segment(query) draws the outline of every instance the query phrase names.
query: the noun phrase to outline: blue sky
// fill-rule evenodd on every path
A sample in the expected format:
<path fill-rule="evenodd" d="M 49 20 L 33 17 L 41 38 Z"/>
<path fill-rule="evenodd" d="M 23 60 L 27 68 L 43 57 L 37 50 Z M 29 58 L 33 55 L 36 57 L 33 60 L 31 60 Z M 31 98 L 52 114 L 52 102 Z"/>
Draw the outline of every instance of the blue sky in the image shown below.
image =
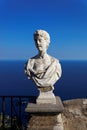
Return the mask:
<path fill-rule="evenodd" d="M 73 59 L 78 60 L 87 60 L 87 0 L 0 0 L 0 59 L 7 59 L 5 60 L 14 59 L 27 59 L 37 54 L 37 50 L 34 44 L 33 38 L 33 34 L 35 30 L 39 29 L 43 29 L 49 32 L 49 33 L 51 37 L 51 41 L 50 45 L 48 49 L 48 53 L 53 56 L 59 59 L 66 60 L 70 59 L 73 60 Z"/>

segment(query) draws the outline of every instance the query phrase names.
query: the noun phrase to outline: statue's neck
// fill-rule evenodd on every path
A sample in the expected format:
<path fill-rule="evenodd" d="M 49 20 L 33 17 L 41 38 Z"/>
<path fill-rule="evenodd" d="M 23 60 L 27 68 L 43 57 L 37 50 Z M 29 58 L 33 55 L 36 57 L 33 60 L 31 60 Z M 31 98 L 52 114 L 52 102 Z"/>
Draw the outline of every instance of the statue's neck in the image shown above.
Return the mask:
<path fill-rule="evenodd" d="M 39 54 L 39 57 L 44 58 L 47 54 L 47 52 L 39 52 L 38 56 Z"/>

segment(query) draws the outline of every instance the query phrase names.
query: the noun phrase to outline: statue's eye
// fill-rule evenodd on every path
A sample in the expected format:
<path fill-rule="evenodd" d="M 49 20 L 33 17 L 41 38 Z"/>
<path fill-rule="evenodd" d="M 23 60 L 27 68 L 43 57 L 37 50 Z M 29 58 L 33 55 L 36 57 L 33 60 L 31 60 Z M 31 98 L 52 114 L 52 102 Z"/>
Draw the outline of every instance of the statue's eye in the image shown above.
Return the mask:
<path fill-rule="evenodd" d="M 39 43 L 40 42 L 43 40 L 39 39 Z"/>

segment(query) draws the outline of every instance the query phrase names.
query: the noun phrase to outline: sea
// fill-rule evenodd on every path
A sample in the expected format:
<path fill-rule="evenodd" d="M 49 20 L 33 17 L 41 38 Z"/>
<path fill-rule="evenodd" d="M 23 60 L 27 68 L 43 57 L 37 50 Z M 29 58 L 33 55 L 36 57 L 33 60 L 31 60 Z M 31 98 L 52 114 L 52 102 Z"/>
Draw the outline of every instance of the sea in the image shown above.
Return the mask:
<path fill-rule="evenodd" d="M 60 60 L 61 65 L 62 69 L 62 75 L 60 79 L 58 80 L 54 86 L 54 93 L 56 96 L 60 96 L 62 100 L 72 99 L 79 98 L 87 98 L 87 61 L 71 60 Z M 38 96 L 39 93 L 36 85 L 31 80 L 27 79 L 27 78 L 24 72 L 24 68 L 26 61 L 27 60 L 7 60 L 3 61 L 4 60 L 0 61 L 0 96 Z"/>
<path fill-rule="evenodd" d="M 15 118 L 21 121 L 23 129 L 24 130 L 26 129 L 27 119 L 29 115 L 25 111 L 25 109 L 27 105 L 30 101 L 30 99 L 25 98 L 21 99 L 21 103 L 20 100 L 20 99 L 15 97 L 12 101 L 12 106 L 11 103 L 11 99 L 9 98 L 5 98 L 3 103 L 2 101 L 2 96 L 32 96 L 37 97 L 39 94 L 37 87 L 34 83 L 34 82 L 28 79 L 24 72 L 24 67 L 27 60 L 12 60 L 7 61 L 0 61 L 0 115 L 2 117 L 1 115 L 5 115 L 5 123 L 6 121 L 9 127 L 11 124 L 10 116 L 11 117 L 14 119 L 16 119 Z M 80 98 L 87 98 L 87 61 L 79 61 L 63 60 L 65 61 L 61 60 L 60 61 L 62 69 L 62 76 L 54 86 L 54 92 L 55 96 L 59 96 L 61 99 L 62 100 L 66 100 Z M 31 102 L 33 102 L 33 99 L 35 98 L 32 98 Z M 11 111 L 12 111 L 12 115 L 11 116 Z M 4 118 L 4 117 L 2 118 L 3 120 Z M 9 118 L 7 118 L 8 116 Z M 12 110 L 11 109 L 12 107 Z"/>

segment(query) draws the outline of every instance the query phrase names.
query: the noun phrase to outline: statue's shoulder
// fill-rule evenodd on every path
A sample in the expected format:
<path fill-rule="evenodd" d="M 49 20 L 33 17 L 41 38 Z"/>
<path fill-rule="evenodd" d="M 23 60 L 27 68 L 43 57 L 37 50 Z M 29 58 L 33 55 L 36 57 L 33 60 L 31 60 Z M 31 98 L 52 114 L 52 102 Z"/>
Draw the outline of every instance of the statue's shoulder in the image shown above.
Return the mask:
<path fill-rule="evenodd" d="M 50 56 L 52 62 L 56 62 L 59 63 L 59 60 L 54 57 Z"/>
<path fill-rule="evenodd" d="M 31 58 L 33 60 L 38 58 L 38 55 L 35 55 L 35 56 Z"/>
<path fill-rule="evenodd" d="M 32 64 L 30 65 L 34 64 L 36 58 L 37 60 L 38 56 L 37 55 L 29 59 L 28 60 L 28 64 Z"/>

